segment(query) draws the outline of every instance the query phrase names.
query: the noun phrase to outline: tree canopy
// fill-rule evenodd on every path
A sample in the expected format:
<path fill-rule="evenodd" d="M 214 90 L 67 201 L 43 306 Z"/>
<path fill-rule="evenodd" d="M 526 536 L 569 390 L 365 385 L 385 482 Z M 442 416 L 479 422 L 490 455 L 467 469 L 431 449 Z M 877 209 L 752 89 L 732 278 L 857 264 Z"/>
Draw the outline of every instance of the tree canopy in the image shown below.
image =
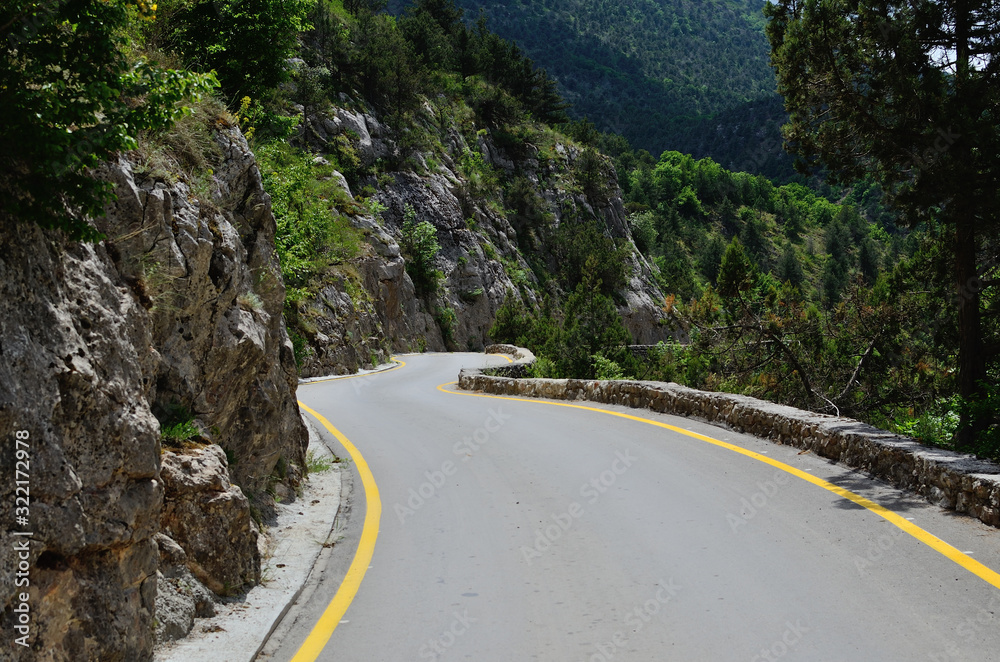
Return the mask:
<path fill-rule="evenodd" d="M 842 183 L 872 175 L 910 222 L 940 223 L 948 230 L 950 247 L 944 258 L 951 262 L 959 340 L 959 393 L 968 404 L 959 433 L 960 446 L 971 447 L 976 434 L 987 426 L 990 416 L 972 406 L 986 397 L 987 368 L 996 356 L 995 343 L 985 341 L 983 323 L 984 290 L 992 294 L 997 229 L 1000 221 L 1000 49 L 996 27 L 1000 22 L 1000 6 L 990 0 L 918 1 L 783 0 L 766 5 L 767 32 L 772 48 L 772 60 L 790 117 L 784 133 L 802 171 L 823 165 Z"/>
<path fill-rule="evenodd" d="M 108 185 L 93 178 L 93 168 L 117 151 L 135 148 L 137 132 L 165 127 L 186 110 L 177 104 L 185 98 L 210 90 L 215 84 L 214 76 L 163 68 L 143 59 L 129 59 L 127 26 L 151 15 L 154 6 L 130 0 L 93 1 L 89 0 L 44 4 L 23 0 L 14 0 L 3 15 L 11 17 L 0 28 L 0 105 L 4 116 L 0 132 L 0 221 L 36 222 L 44 227 L 64 228 L 72 238 L 94 239 L 97 235 L 85 218 L 101 213 L 110 194 Z"/>

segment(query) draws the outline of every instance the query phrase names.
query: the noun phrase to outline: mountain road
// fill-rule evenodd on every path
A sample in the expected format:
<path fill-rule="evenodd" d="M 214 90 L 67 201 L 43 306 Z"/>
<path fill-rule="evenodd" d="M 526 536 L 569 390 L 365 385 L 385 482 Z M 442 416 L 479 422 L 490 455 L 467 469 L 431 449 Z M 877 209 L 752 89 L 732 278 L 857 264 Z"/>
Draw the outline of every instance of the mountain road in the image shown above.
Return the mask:
<path fill-rule="evenodd" d="M 1000 660 L 1000 532 L 809 453 L 688 419 L 615 406 L 495 397 L 458 391 L 454 383 L 461 368 L 503 363 L 503 357 L 475 354 L 427 354 L 400 357 L 404 365 L 388 372 L 300 385 L 299 398 L 307 412 L 338 435 L 337 455 L 352 458 L 345 474 L 353 489 L 338 524 L 339 540 L 323 556 L 304 592 L 257 659 L 301 662 L 438 660 L 607 662 L 612 661 L 976 661 Z M 957 550 L 947 556 L 927 541 Z M 829 486 L 863 498 L 847 499 Z"/>

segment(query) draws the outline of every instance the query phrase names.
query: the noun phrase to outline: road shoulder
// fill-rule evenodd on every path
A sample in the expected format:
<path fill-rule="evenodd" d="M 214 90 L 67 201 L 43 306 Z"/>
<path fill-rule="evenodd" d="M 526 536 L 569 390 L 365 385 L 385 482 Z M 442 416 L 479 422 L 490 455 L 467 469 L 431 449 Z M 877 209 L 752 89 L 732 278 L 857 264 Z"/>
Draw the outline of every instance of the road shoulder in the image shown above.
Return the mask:
<path fill-rule="evenodd" d="M 317 559 L 325 547 L 335 543 L 337 535 L 334 527 L 342 502 L 342 467 L 333 462 L 328 470 L 311 473 L 301 495 L 292 503 L 277 505 L 277 522 L 268 529 L 268 542 L 262 558 L 262 583 L 243 596 L 217 603 L 215 617 L 197 620 L 194 628 L 185 639 L 160 645 L 154 657 L 155 662 L 249 662 L 255 658 L 305 586 Z M 309 451 L 314 459 L 329 462 L 335 459 L 324 434 L 304 416 L 310 434 Z"/>

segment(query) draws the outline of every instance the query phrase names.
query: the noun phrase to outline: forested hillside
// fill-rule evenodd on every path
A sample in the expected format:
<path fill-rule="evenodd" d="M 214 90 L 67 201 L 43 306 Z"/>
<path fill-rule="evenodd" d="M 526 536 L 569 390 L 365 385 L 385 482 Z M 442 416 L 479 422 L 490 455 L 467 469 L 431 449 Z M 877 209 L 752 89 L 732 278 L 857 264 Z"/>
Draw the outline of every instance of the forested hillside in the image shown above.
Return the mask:
<path fill-rule="evenodd" d="M 481 0 L 458 0 L 468 20 L 475 21 L 481 10 L 491 30 L 519 45 L 532 60 L 555 78 L 564 97 L 572 103 L 571 114 L 574 118 L 589 117 L 601 131 L 623 134 L 638 149 L 645 149 L 656 155 L 667 149 L 711 157 L 728 168 L 786 179 L 792 175 L 791 161 L 781 149 L 779 127 L 785 118 L 769 63 L 761 0 L 713 0 L 705 3 L 688 0 L 629 0 L 625 2 L 569 0 L 554 0 L 547 2 L 492 2 Z M 399 0 L 389 3 L 394 12 L 402 12 L 407 4 Z"/>

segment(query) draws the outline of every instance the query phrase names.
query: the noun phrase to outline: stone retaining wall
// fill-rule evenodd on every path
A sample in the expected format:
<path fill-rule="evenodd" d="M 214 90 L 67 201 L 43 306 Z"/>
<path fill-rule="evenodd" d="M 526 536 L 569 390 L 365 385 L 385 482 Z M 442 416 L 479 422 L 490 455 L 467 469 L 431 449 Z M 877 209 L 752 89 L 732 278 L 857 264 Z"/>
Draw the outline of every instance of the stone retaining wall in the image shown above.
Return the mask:
<path fill-rule="evenodd" d="M 527 368 L 535 362 L 535 356 L 527 349 L 505 344 L 496 344 L 485 347 L 484 354 L 502 354 L 511 356 L 513 360 L 511 364 L 488 368 L 481 372 L 486 375 L 513 378 L 524 378 L 528 376 Z"/>
<path fill-rule="evenodd" d="M 651 354 L 653 354 L 657 349 L 659 345 L 629 345 L 628 348 L 629 352 L 636 358 L 644 361 L 649 360 Z"/>
<path fill-rule="evenodd" d="M 953 452 L 927 447 L 911 439 L 890 433 L 853 419 L 818 414 L 739 395 L 698 391 L 672 383 L 625 381 L 518 379 L 488 375 L 479 370 L 467 370 L 460 372 L 459 389 L 486 393 L 566 400 L 583 400 L 648 409 L 663 413 L 692 417 L 784 444 L 802 448 L 924 496 L 934 504 L 976 517 L 988 525 L 1000 526 L 1000 465 Z"/>

